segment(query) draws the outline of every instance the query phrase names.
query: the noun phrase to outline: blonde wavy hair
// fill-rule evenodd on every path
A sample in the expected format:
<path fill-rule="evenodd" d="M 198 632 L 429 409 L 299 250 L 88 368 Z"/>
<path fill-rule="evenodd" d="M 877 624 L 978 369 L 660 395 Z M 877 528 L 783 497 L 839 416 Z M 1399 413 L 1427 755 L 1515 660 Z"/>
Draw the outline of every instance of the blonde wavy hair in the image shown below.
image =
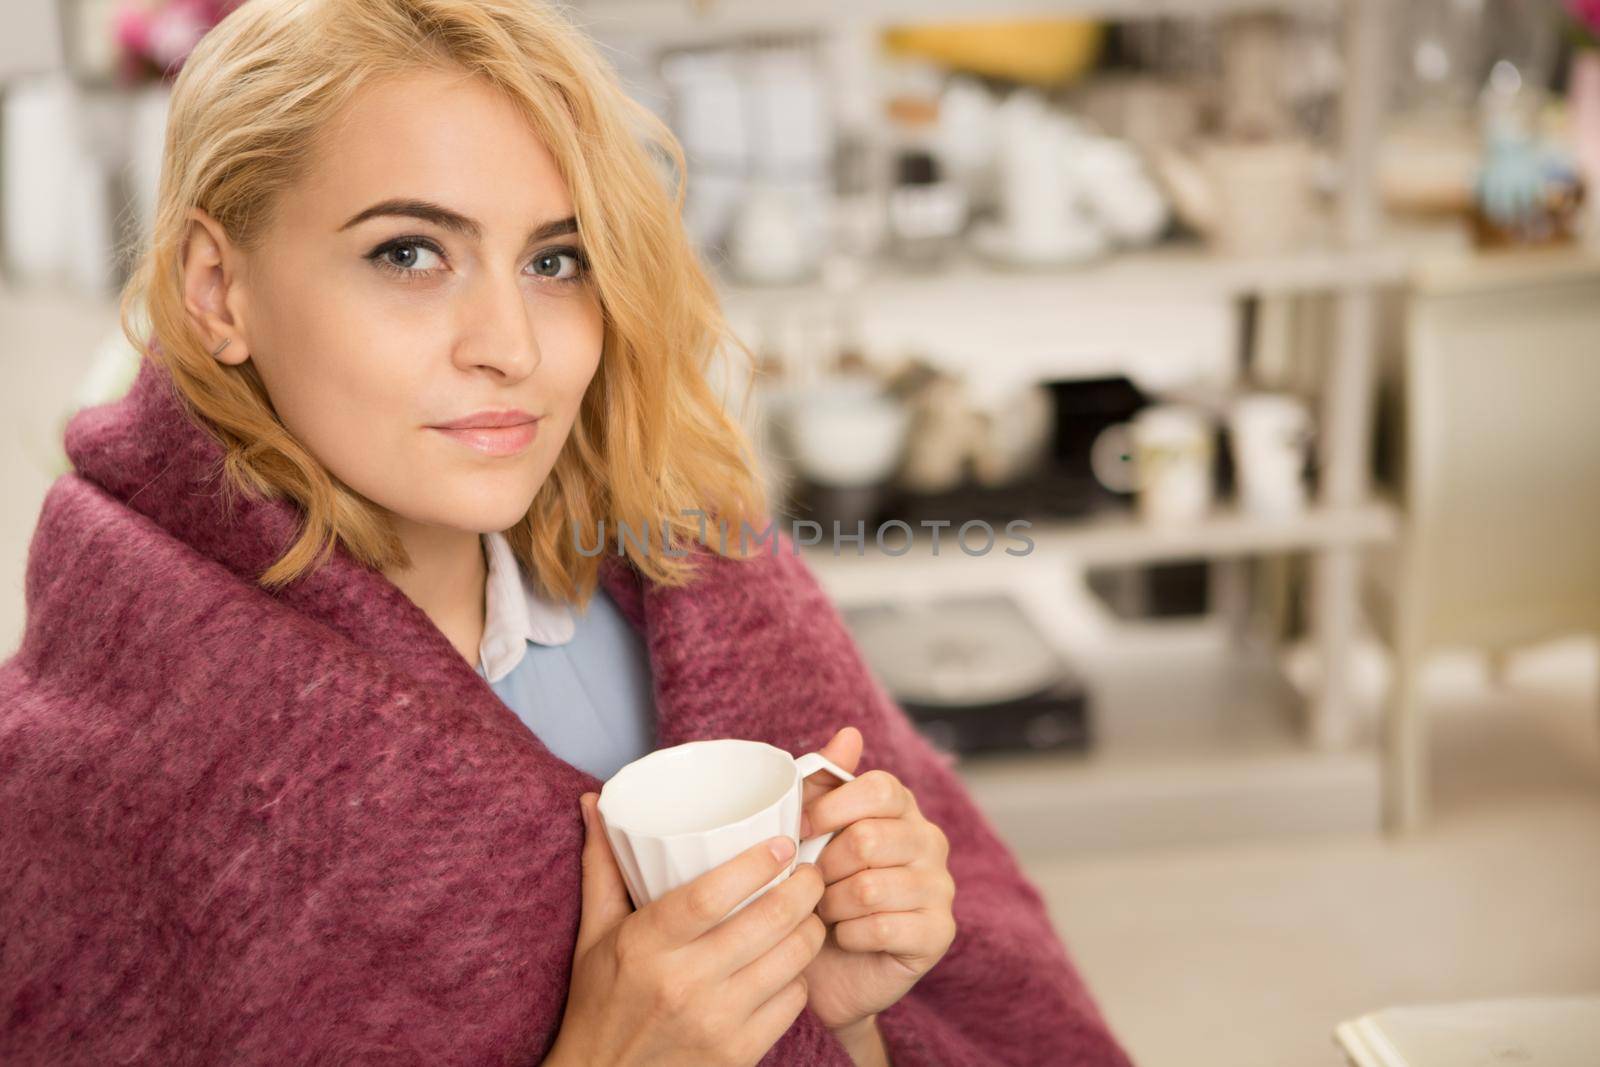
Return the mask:
<path fill-rule="evenodd" d="M 667 126 L 625 92 L 590 40 L 544 0 L 246 0 L 199 42 L 173 86 L 154 224 L 121 297 L 121 328 L 134 346 L 169 370 L 187 407 L 225 447 L 225 490 L 294 499 L 304 514 L 298 538 L 257 580 L 274 589 L 317 567 L 340 541 L 356 559 L 376 569 L 411 563 L 383 510 L 339 481 L 279 422 L 252 361 L 229 367 L 211 356 L 183 304 L 181 262 L 192 207 L 204 209 L 242 250 L 256 247 L 271 220 L 276 195 L 296 182 L 319 134 L 364 83 L 389 75 L 414 74 L 420 64 L 477 74 L 508 95 L 555 158 L 571 196 L 605 320 L 601 359 L 565 446 L 526 515 L 504 535 L 544 591 L 571 604 L 587 601 L 597 584 L 601 554 L 590 554 L 600 524 L 646 578 L 667 585 L 684 585 L 693 578 L 693 541 L 723 556 L 741 556 L 741 523 L 760 528 L 768 507 L 750 441 L 706 379 L 714 358 L 737 350 L 754 370 L 750 351 L 727 329 L 714 289 L 682 225 L 685 168 L 683 149 Z M 647 533 L 648 551 L 614 536 L 620 525 Z"/>

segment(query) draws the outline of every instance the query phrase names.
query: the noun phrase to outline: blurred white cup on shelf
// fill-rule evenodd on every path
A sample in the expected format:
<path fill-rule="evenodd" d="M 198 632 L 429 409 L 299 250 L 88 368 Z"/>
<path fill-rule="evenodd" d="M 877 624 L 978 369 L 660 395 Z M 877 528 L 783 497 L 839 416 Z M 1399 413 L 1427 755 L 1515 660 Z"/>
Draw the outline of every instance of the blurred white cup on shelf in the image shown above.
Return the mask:
<path fill-rule="evenodd" d="M 1127 246 L 1148 244 L 1158 238 L 1166 226 L 1169 216 L 1168 204 L 1160 189 L 1147 172 L 1138 152 L 1128 143 L 1114 138 L 1088 134 L 1077 134 L 1066 147 L 1064 162 L 1083 201 L 1090 207 L 1112 237 Z"/>
<path fill-rule="evenodd" d="M 741 280 L 761 284 L 795 283 L 811 277 L 818 267 L 815 198 L 808 198 L 801 189 L 762 183 L 754 185 L 738 211 L 728 243 L 730 265 Z"/>
<path fill-rule="evenodd" d="M 1287 516 L 1303 511 L 1308 501 L 1304 473 L 1312 431 L 1312 415 L 1303 401 L 1290 395 L 1270 393 L 1250 393 L 1235 399 L 1229 413 L 1229 435 L 1241 508 L 1253 514 L 1270 517 Z"/>
<path fill-rule="evenodd" d="M 993 94 L 977 79 L 969 75 L 955 75 L 950 78 L 940 95 L 937 139 L 941 157 L 954 177 L 986 200 L 993 194 L 994 166 L 997 149 L 996 115 L 998 103 Z"/>
<path fill-rule="evenodd" d="M 1211 507 L 1213 496 L 1213 428 L 1209 416 L 1197 409 L 1177 404 L 1163 404 L 1145 408 L 1131 421 L 1130 434 L 1138 491 L 1138 506 L 1141 517 L 1150 522 L 1164 524 L 1196 521 L 1204 517 Z"/>
<path fill-rule="evenodd" d="M 1033 90 L 1017 90 L 996 108 L 996 192 L 1001 218 L 978 223 L 971 234 L 974 247 L 992 261 L 1016 267 L 1050 267 L 1080 262 L 1106 252 L 1108 240 L 1103 226 L 1086 204 L 1067 164 L 1074 139 L 1072 122 L 1049 107 L 1042 95 Z"/>
<path fill-rule="evenodd" d="M 1161 524 L 1191 522 L 1205 517 L 1213 501 L 1214 432 L 1211 417 L 1199 408 L 1180 404 L 1158 404 L 1141 409 L 1131 421 L 1106 427 L 1093 442 L 1090 458 L 1092 473 L 1106 489 L 1119 494 L 1136 493 L 1139 515 L 1146 521 Z"/>
<path fill-rule="evenodd" d="M 1052 110 L 1040 94 L 1030 89 L 1013 92 L 996 110 L 997 188 L 1001 217 L 997 225 L 981 227 L 976 235 L 980 248 L 992 256 L 1025 265 L 1076 261 L 1102 252 L 1105 241 L 1103 230 L 1081 201 L 1074 176 L 1065 165 L 1074 132 L 1070 122 Z"/>
<path fill-rule="evenodd" d="M 854 488 L 884 483 L 892 476 L 902 457 L 911 413 L 900 400 L 882 393 L 880 385 L 873 379 L 829 381 L 791 396 L 787 409 L 790 442 L 796 467 L 814 484 L 837 488 Z"/>
<path fill-rule="evenodd" d="M 1051 446 L 1055 424 L 1053 396 L 1047 387 L 1037 382 L 1009 391 L 993 406 L 981 413 L 983 431 L 972 454 L 973 477 L 979 485 L 992 487 L 1007 485 L 1037 469 L 1044 460 Z"/>

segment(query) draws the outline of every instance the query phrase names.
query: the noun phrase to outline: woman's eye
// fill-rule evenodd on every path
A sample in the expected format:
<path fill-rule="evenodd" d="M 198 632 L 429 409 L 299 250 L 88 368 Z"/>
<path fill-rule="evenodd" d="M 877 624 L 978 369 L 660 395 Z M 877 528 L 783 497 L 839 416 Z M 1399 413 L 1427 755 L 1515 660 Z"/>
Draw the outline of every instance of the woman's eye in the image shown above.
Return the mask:
<path fill-rule="evenodd" d="M 582 254 L 575 249 L 552 249 L 535 256 L 531 263 L 534 273 L 551 281 L 574 282 L 579 281 L 588 264 Z"/>
<path fill-rule="evenodd" d="M 401 240 L 386 244 L 372 253 L 370 257 L 384 267 L 398 273 L 425 273 L 436 268 L 443 261 L 439 250 L 417 240 Z"/>

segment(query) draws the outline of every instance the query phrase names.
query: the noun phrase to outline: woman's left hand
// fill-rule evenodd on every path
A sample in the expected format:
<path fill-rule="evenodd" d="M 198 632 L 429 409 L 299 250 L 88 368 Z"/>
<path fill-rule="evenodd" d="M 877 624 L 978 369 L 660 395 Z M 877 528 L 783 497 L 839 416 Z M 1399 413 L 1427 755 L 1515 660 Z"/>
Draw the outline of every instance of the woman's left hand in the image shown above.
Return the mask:
<path fill-rule="evenodd" d="M 826 887 L 816 910 L 829 929 L 825 944 L 804 972 L 808 987 L 808 1006 L 830 1029 L 838 1030 L 858 1024 L 898 1001 L 946 953 L 957 931 L 952 911 L 955 883 L 947 868 L 948 841 L 942 829 L 922 816 L 912 792 L 890 772 L 878 768 L 832 788 L 820 775 L 807 780 L 801 837 L 837 830 L 817 859 Z M 852 774 L 861 756 L 862 739 L 859 730 L 846 726 L 820 752 Z"/>

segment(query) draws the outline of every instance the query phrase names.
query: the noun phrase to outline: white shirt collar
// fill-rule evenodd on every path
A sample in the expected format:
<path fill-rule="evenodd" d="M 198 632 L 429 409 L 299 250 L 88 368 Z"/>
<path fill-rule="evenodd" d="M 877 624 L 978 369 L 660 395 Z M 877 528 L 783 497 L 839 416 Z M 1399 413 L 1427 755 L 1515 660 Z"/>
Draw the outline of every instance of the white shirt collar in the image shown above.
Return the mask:
<path fill-rule="evenodd" d="M 544 597 L 525 573 L 504 535 L 498 531 L 482 535 L 488 566 L 485 629 L 480 645 L 480 659 L 487 681 L 496 682 L 510 672 L 524 657 L 528 640 L 549 646 L 567 644 L 575 634 L 575 618 L 569 605 Z"/>

